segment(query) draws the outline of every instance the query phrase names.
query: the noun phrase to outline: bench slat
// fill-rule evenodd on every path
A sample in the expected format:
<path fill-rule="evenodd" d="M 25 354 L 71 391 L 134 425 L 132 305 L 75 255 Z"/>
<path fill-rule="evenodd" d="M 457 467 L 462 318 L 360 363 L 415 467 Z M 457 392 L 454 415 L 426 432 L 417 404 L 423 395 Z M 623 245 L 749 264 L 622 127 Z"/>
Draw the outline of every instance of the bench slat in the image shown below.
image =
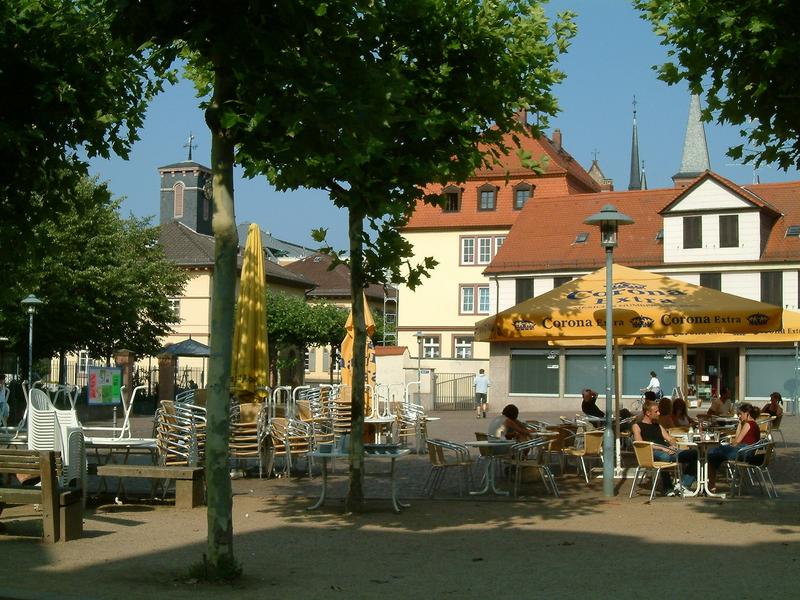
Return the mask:
<path fill-rule="evenodd" d="M 169 466 L 125 465 L 114 465 L 99 465 L 97 468 L 97 475 L 107 477 L 132 477 L 162 479 L 172 479 L 193 480 L 202 477 L 203 471 L 203 467 Z"/>
<path fill-rule="evenodd" d="M 42 497 L 40 488 L 0 488 L 0 504 L 40 504 Z"/>

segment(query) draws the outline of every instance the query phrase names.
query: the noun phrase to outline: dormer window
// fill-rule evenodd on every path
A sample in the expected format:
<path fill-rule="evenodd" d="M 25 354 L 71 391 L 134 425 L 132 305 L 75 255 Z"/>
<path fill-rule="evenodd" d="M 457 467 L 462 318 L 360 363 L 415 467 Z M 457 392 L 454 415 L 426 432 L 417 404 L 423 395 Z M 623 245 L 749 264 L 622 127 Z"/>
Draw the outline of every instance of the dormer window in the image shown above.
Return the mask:
<path fill-rule="evenodd" d="M 787 228 L 786 232 L 785 237 L 800 237 L 800 225 L 792 225 Z"/>
<path fill-rule="evenodd" d="M 442 195 L 444 200 L 442 206 L 443 212 L 460 212 L 461 189 L 455 186 L 448 186 L 443 190 Z"/>
<path fill-rule="evenodd" d="M 735 248 L 739 247 L 739 232 L 738 215 L 721 215 L 719 219 L 720 248 Z"/>
<path fill-rule="evenodd" d="M 495 210 L 496 206 L 496 198 L 497 188 L 490 184 L 486 184 L 478 188 L 478 210 L 482 211 Z"/>
<path fill-rule="evenodd" d="M 583 244 L 588 240 L 589 234 L 586 232 L 582 232 L 577 234 L 574 243 L 577 244 Z"/>
<path fill-rule="evenodd" d="M 513 187 L 513 206 L 514 210 L 521 210 L 530 198 L 532 194 L 532 185 L 525 183 L 521 183 Z"/>
<path fill-rule="evenodd" d="M 663 242 L 663 229 L 660 229 L 656 234 L 655 239 L 656 241 Z"/>

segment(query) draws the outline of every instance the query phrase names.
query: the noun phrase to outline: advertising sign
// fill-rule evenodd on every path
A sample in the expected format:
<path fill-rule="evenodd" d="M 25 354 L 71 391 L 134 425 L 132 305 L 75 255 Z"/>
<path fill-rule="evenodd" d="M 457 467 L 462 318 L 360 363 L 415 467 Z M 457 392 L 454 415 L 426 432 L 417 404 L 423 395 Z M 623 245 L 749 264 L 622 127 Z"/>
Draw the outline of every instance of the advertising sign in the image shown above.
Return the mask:
<path fill-rule="evenodd" d="M 121 391 L 122 369 L 119 367 L 88 367 L 88 405 L 112 405 L 121 403 Z"/>

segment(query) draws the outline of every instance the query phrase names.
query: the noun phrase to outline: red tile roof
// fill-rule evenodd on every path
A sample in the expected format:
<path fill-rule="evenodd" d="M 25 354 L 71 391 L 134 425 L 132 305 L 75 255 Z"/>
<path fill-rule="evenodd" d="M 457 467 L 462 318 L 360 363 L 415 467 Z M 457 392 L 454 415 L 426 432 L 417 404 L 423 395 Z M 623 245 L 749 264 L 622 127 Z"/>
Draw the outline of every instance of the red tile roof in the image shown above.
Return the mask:
<path fill-rule="evenodd" d="M 402 355 L 406 352 L 407 348 L 406 346 L 375 346 L 374 350 L 376 356 L 395 356 Z"/>
<path fill-rule="evenodd" d="M 504 141 L 509 150 L 497 164 L 477 169 L 472 177 L 458 186 L 462 189 L 461 211 L 455 212 L 445 212 L 440 208 L 419 202 L 404 231 L 416 230 L 458 228 L 509 228 L 521 212 L 513 209 L 513 187 L 521 182 L 528 183 L 534 188 L 529 203 L 536 202 L 541 198 L 596 192 L 600 191 L 599 185 L 568 152 L 543 136 L 536 138 L 529 135 L 518 135 L 518 146 L 514 143 L 512 134 L 505 134 Z M 498 187 L 495 211 L 478 211 L 478 188 L 488 182 Z M 544 171 L 541 175 L 523 165 L 519 150 L 529 153 L 531 157 L 538 160 L 545 156 Z M 440 193 L 445 186 L 433 185 L 426 187 L 426 193 Z"/>
<path fill-rule="evenodd" d="M 663 246 L 656 236 L 663 227 L 662 211 L 685 193 L 685 187 L 653 190 L 611 192 L 550 198 L 526 205 L 499 252 L 486 270 L 487 274 L 543 272 L 557 270 L 592 270 L 602 266 L 606 257 L 599 243 L 597 227 L 582 224 L 587 217 L 597 212 L 606 204 L 612 204 L 621 212 L 633 218 L 635 224 L 619 227 L 619 246 L 614 250 L 614 262 L 640 268 L 663 266 Z M 708 177 L 715 179 L 739 195 L 756 203 L 770 216 L 781 213 L 769 232 L 760 262 L 780 262 L 788 259 L 800 260 L 800 238 L 785 236 L 787 226 L 800 224 L 800 182 L 793 182 L 739 186 L 715 174 L 707 173 L 700 177 L 693 185 Z M 588 239 L 582 243 L 575 243 L 578 233 L 589 233 Z"/>
<path fill-rule="evenodd" d="M 340 264 L 331 270 L 330 267 L 332 259 L 329 255 L 317 253 L 286 265 L 285 268 L 291 272 L 302 276 L 306 279 L 315 282 L 317 287 L 308 293 L 308 297 L 347 298 L 351 297 L 350 282 L 350 271 L 346 265 Z M 382 286 L 371 284 L 365 290 L 366 295 L 369 299 L 383 301 L 384 291 Z"/>

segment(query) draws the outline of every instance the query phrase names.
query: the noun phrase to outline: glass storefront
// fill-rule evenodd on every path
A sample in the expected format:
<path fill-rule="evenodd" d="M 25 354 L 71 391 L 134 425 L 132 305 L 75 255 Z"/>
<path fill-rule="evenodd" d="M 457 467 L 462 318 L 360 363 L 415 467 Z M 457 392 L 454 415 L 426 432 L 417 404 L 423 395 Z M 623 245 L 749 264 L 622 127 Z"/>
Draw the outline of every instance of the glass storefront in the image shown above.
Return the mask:
<path fill-rule="evenodd" d="M 559 395 L 559 360 L 560 352 L 556 350 L 512 349 L 510 359 L 510 393 Z"/>

